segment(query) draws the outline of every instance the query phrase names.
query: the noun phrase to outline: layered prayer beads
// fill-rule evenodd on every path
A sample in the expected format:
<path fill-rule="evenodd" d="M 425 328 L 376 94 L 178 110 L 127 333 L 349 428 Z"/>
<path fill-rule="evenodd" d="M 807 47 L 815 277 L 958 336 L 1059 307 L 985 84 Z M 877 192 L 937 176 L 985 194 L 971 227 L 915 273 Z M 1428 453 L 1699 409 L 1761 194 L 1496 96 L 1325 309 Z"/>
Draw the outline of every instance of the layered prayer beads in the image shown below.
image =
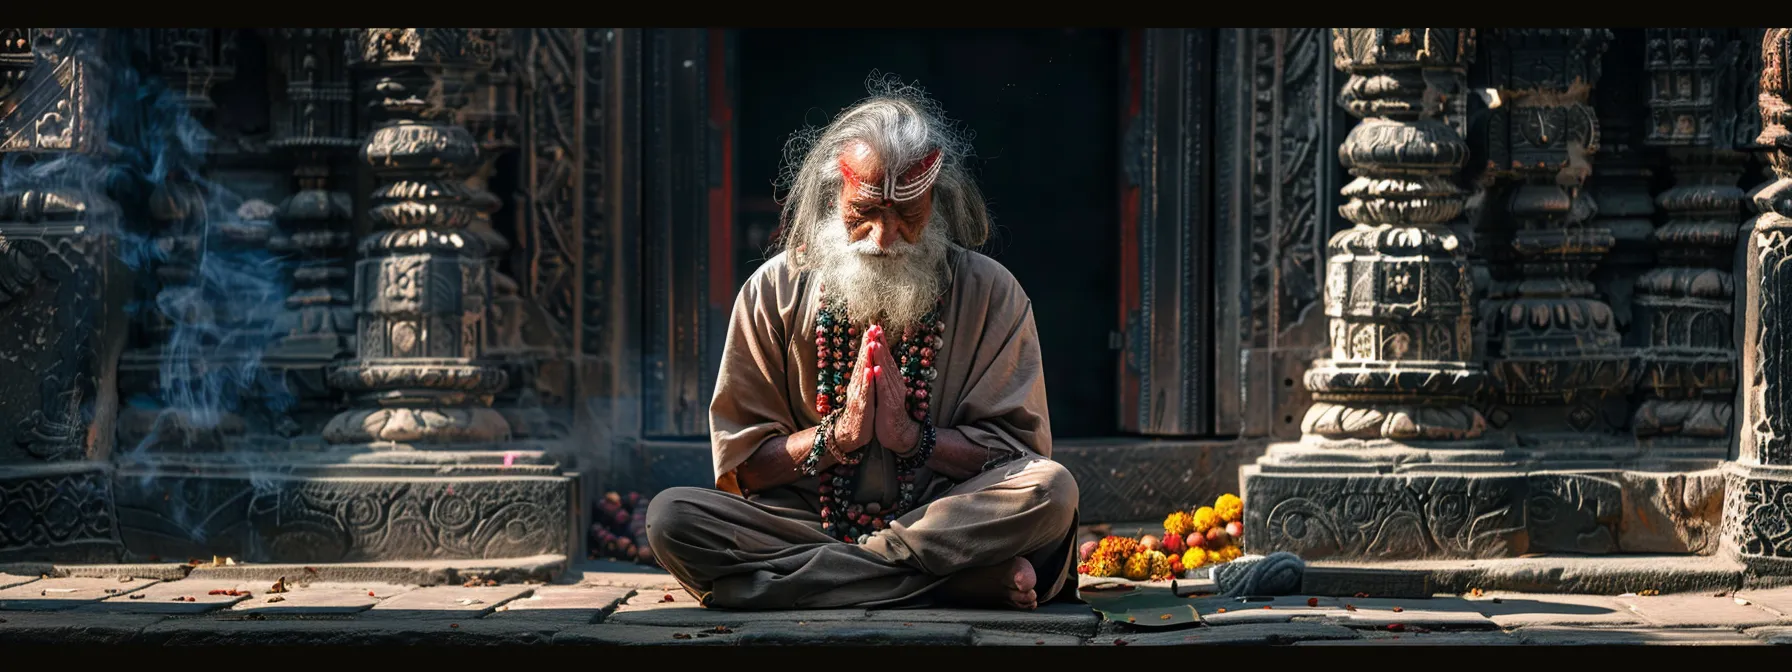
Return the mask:
<path fill-rule="evenodd" d="M 895 506 L 886 510 L 877 503 L 860 504 L 853 501 L 860 479 L 857 468 L 864 455 L 843 455 L 830 444 L 834 425 L 846 402 L 846 394 L 858 357 L 862 331 L 850 322 L 844 307 L 828 300 L 824 293 L 815 331 L 818 362 L 815 407 L 823 419 L 810 452 L 799 466 L 806 475 L 822 477 L 819 487 L 823 532 L 850 543 L 865 543 L 871 534 L 887 528 L 897 519 L 914 509 L 920 494 L 915 473 L 931 457 L 936 439 L 930 408 L 932 384 L 939 376 L 934 364 L 943 348 L 944 323 L 939 320 L 943 297 L 916 326 L 906 327 L 894 351 L 904 383 L 909 414 L 920 424 L 920 440 L 916 448 L 907 455 L 899 455 L 896 463 L 899 494 Z M 823 454 L 833 456 L 837 464 L 823 474 L 819 468 Z"/>

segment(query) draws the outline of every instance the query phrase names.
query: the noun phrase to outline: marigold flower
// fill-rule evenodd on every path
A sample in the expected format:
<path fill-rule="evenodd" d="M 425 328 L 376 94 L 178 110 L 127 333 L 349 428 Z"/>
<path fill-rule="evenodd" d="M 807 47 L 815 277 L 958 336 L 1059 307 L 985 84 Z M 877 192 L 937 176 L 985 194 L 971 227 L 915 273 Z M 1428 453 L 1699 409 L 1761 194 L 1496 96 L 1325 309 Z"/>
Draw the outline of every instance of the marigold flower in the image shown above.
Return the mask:
<path fill-rule="evenodd" d="M 1151 552 L 1133 554 L 1125 563 L 1124 574 L 1127 579 L 1138 581 L 1148 580 L 1151 576 L 1152 565 L 1150 557 Z"/>
<path fill-rule="evenodd" d="M 1218 515 L 1213 507 L 1201 507 L 1193 513 L 1192 520 L 1194 527 L 1194 531 L 1199 531 L 1204 532 L 1217 526 L 1223 524 L 1220 520 Z"/>
<path fill-rule="evenodd" d="M 1174 578 L 1174 571 L 1169 559 L 1165 554 L 1157 551 L 1151 551 L 1144 554 L 1149 560 L 1150 566 L 1150 578 L 1154 580 L 1165 580 Z"/>
<path fill-rule="evenodd" d="M 1217 499 L 1214 507 L 1215 511 L 1222 520 L 1227 523 L 1239 521 L 1242 515 L 1242 499 L 1232 494 L 1224 494 Z"/>
<path fill-rule="evenodd" d="M 1199 548 L 1191 548 L 1182 555 L 1182 564 L 1185 570 L 1189 570 L 1201 568 L 1207 564 L 1209 555 L 1207 550 Z"/>
<path fill-rule="evenodd" d="M 1164 522 L 1164 528 L 1167 536 L 1183 537 L 1194 531 L 1194 520 L 1188 512 L 1177 511 L 1169 515 Z"/>

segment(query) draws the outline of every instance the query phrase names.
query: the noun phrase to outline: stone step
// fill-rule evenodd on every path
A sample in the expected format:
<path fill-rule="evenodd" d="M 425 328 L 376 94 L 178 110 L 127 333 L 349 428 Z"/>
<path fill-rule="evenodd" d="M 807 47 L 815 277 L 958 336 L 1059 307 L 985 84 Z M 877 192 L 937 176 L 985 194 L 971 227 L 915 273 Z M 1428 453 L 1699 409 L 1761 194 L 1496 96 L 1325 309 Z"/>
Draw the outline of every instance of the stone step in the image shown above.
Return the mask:
<path fill-rule="evenodd" d="M 567 572 L 571 564 L 565 555 L 546 554 L 529 557 L 461 560 L 411 560 L 353 563 L 265 563 L 207 564 L 156 563 L 101 565 L 62 565 L 50 563 L 0 563 L 0 589 L 42 578 L 105 579 L 143 579 L 165 581 L 188 579 L 209 581 L 270 583 L 283 578 L 291 582 L 349 583 L 358 582 L 409 585 L 458 585 L 471 580 L 493 580 L 501 583 L 552 582 Z"/>

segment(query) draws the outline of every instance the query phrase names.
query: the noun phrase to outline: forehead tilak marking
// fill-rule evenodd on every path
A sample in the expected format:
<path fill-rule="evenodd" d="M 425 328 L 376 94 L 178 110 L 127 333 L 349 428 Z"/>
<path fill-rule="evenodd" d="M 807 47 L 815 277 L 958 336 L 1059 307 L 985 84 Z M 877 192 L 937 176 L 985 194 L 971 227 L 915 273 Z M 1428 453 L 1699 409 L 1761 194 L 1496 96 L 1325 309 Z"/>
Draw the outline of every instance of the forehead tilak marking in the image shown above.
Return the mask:
<path fill-rule="evenodd" d="M 854 158 L 863 158 L 870 154 L 870 149 L 862 143 L 856 143 L 853 147 L 843 151 L 838 161 L 840 171 L 847 181 L 857 186 L 857 194 L 862 197 L 903 202 L 913 200 L 927 191 L 936 180 L 943 166 L 941 149 L 936 148 L 899 175 L 886 169 L 882 185 L 871 184 L 852 170 L 848 160 L 848 152 L 855 154 Z"/>

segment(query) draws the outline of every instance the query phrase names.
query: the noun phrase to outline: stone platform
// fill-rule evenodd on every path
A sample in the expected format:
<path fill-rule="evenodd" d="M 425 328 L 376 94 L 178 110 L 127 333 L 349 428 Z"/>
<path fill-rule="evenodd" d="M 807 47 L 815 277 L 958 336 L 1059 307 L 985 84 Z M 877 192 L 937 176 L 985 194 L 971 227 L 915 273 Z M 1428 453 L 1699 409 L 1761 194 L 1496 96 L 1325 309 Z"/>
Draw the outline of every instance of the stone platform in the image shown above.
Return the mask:
<path fill-rule="evenodd" d="M 1727 479 L 1721 470 L 1679 471 L 1610 469 L 1604 470 L 1500 469 L 1477 472 L 1430 464 L 1376 472 L 1303 471 L 1280 465 L 1260 464 L 1241 468 L 1242 495 L 1247 502 L 1273 502 L 1274 506 L 1245 508 L 1244 527 L 1254 552 L 1290 551 L 1308 558 L 1367 561 L 1503 558 L 1539 553 L 1708 555 L 1718 552 Z"/>
<path fill-rule="evenodd" d="M 1752 645 L 1792 643 L 1792 589 L 1693 592 L 1658 596 L 1503 592 L 1406 598 L 1296 596 L 1249 602 L 1213 597 L 1189 598 L 1201 621 L 1176 629 L 1149 629 L 1105 621 L 1086 605 L 1052 604 L 1030 613 L 950 609 L 733 612 L 700 608 L 662 572 L 631 565 L 586 562 L 569 568 L 557 557 L 490 566 L 462 563 L 377 563 L 348 565 L 187 567 L 178 565 L 0 567 L 0 646 L 121 644 L 183 647 L 217 645 L 425 645 L 694 646 L 808 645 L 918 646 L 1413 645 L 1602 645 L 1607 644 Z"/>

